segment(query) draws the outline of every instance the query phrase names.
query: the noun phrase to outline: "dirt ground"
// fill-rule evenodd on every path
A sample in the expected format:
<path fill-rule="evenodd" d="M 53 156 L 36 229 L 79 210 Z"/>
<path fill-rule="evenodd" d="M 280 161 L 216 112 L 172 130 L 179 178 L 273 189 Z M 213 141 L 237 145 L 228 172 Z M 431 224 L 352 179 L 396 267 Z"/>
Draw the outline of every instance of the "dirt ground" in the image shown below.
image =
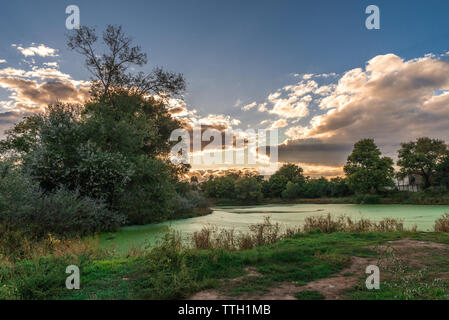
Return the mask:
<path fill-rule="evenodd" d="M 351 265 L 333 277 L 318 280 L 310 282 L 303 286 L 298 286 L 293 283 L 285 282 L 270 288 L 268 292 L 261 294 L 257 294 L 247 297 L 231 297 L 220 294 L 217 290 L 206 290 L 197 293 L 190 298 L 192 300 L 280 300 L 296 300 L 295 294 L 304 290 L 320 292 L 327 300 L 334 300 L 345 299 L 345 293 L 356 285 L 360 283 L 362 276 L 366 276 L 365 271 L 366 267 L 370 265 L 378 265 L 379 259 L 370 259 L 353 256 L 351 259 Z M 429 266 L 432 262 L 429 257 L 434 254 L 440 254 L 449 255 L 449 245 L 439 243 L 406 239 L 395 241 L 391 241 L 384 245 L 370 248 L 378 251 L 380 255 L 387 254 L 392 252 L 410 267 L 420 270 Z M 229 280 L 232 282 L 237 282 L 249 277 L 261 277 L 262 275 L 252 268 L 248 268 L 245 276 Z M 449 272 L 437 275 L 443 279 L 449 279 Z"/>

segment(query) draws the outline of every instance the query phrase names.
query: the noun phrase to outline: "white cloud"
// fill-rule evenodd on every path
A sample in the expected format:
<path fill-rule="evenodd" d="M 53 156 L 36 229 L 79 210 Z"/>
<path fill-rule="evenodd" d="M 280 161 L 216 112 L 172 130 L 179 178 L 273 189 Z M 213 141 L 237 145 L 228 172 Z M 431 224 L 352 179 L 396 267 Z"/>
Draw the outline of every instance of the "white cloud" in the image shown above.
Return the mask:
<path fill-rule="evenodd" d="M 242 110 L 245 111 L 251 110 L 253 108 L 257 106 L 257 103 L 255 102 L 253 102 L 249 104 L 242 107 Z"/>
<path fill-rule="evenodd" d="M 43 44 L 41 44 L 37 46 L 33 44 L 29 47 L 25 48 L 21 46 L 13 45 L 15 47 L 26 57 L 33 56 L 37 55 L 43 57 L 54 57 L 58 56 L 57 51 L 58 50 L 49 47 Z"/>

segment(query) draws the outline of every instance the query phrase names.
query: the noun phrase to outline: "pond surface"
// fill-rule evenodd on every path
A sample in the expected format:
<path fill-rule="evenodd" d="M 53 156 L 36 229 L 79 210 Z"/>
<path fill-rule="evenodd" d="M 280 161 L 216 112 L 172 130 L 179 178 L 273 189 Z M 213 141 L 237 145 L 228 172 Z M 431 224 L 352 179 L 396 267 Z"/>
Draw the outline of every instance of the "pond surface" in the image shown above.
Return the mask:
<path fill-rule="evenodd" d="M 247 231 L 249 225 L 263 222 L 264 217 L 270 216 L 272 222 L 278 222 L 284 226 L 302 226 L 306 217 L 311 216 L 327 215 L 329 212 L 333 215 L 345 215 L 356 219 L 367 218 L 377 221 L 387 217 L 392 218 L 402 219 L 406 227 L 417 225 L 419 230 L 426 231 L 432 230 L 435 220 L 441 217 L 444 213 L 449 212 L 449 206 L 392 205 L 364 205 L 342 204 L 306 204 L 278 205 L 216 207 L 210 215 L 149 225 L 124 227 L 119 232 L 102 234 L 100 237 L 102 245 L 108 247 L 114 245 L 118 252 L 123 252 L 133 246 L 141 245 L 145 243 L 152 244 L 161 238 L 170 228 L 179 231 L 186 237 L 206 225 L 213 225 L 219 228 L 233 228 L 238 231 Z"/>

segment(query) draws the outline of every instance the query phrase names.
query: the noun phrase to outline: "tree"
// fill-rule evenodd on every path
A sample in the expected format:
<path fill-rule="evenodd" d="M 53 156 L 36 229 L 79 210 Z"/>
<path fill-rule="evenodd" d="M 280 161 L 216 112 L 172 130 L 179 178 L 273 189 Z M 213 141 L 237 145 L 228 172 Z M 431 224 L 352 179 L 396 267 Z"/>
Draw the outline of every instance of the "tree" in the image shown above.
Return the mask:
<path fill-rule="evenodd" d="M 294 199 L 298 197 L 299 192 L 299 188 L 298 184 L 289 181 L 286 186 L 285 190 L 282 193 L 282 198 L 287 199 Z"/>
<path fill-rule="evenodd" d="M 301 191 L 302 195 L 306 198 L 315 198 L 326 197 L 330 195 L 330 191 L 331 187 L 330 183 L 326 178 L 322 177 L 321 178 L 315 179 L 308 179 L 308 181 L 304 184 L 302 189 Z"/>
<path fill-rule="evenodd" d="M 235 180 L 235 192 L 237 199 L 245 201 L 260 201 L 263 197 L 261 190 L 261 185 L 255 177 L 243 177 Z"/>
<path fill-rule="evenodd" d="M 370 193 L 383 191 L 386 186 L 394 186 L 393 177 L 394 177 L 393 160 L 388 157 L 381 157 L 381 153 L 374 141 L 374 139 L 363 139 L 356 143 L 354 146 L 353 152 L 348 157 L 344 170 L 346 174 L 350 188 L 357 193 Z"/>
<path fill-rule="evenodd" d="M 158 70 L 153 71 L 149 76 L 133 75 L 126 71 L 133 65 L 141 66 L 147 62 L 145 54 L 141 53 L 140 48 L 131 46 L 131 39 L 125 36 L 121 27 L 108 26 L 103 35 L 106 52 L 99 56 L 94 48 L 97 38 L 94 29 L 83 27 L 69 37 L 69 47 L 85 56 L 87 66 L 92 75 L 92 99 L 82 107 L 65 104 L 50 105 L 46 112 L 27 118 L 8 132 L 8 136 L 1 144 L 1 153 L 12 152 L 18 154 L 25 170 L 37 181 L 45 192 L 50 193 L 61 187 L 97 199 L 105 199 L 109 208 L 127 214 L 131 223 L 146 223 L 158 221 L 171 216 L 171 203 L 176 193 L 177 176 L 189 168 L 185 166 L 174 166 L 166 160 L 173 142 L 169 141 L 170 133 L 181 126 L 180 122 L 172 118 L 163 99 L 157 98 L 181 93 L 185 86 L 183 77 Z"/>
<path fill-rule="evenodd" d="M 446 153 L 446 154 L 441 160 L 437 167 L 436 173 L 438 185 L 444 186 L 449 189 L 449 152 Z"/>
<path fill-rule="evenodd" d="M 103 43 L 106 50 L 100 55 L 95 47 L 98 40 L 98 36 L 95 28 L 83 26 L 78 29 L 74 29 L 68 38 L 68 47 L 86 57 L 86 67 L 92 75 L 92 96 L 99 99 L 109 96 L 113 93 L 126 91 L 133 94 L 142 95 L 154 95 L 165 96 L 173 94 L 181 94 L 185 89 L 185 81 L 182 75 L 164 71 L 162 68 L 155 68 L 149 75 L 142 72 L 135 74 L 126 71 L 132 66 L 143 66 L 148 62 L 147 55 L 141 52 L 140 46 L 132 46 L 132 38 L 125 36 L 121 26 L 108 25 L 102 36 Z"/>
<path fill-rule="evenodd" d="M 273 174 L 286 177 L 288 181 L 292 182 L 293 183 L 303 184 L 305 180 L 305 178 L 303 174 L 303 169 L 300 167 L 294 164 L 285 164 L 277 170 L 277 172 Z"/>
<path fill-rule="evenodd" d="M 425 136 L 414 141 L 406 143 L 402 143 L 399 151 L 397 165 L 401 167 L 399 174 L 402 177 L 413 175 L 418 175 L 422 177 L 424 181 L 423 187 L 426 189 L 430 187 L 435 182 L 437 169 L 446 154 L 448 150 L 447 146 L 442 140 L 432 139 Z"/>
<path fill-rule="evenodd" d="M 282 193 L 285 189 L 288 182 L 289 182 L 288 178 L 282 175 L 279 175 L 275 174 L 270 177 L 269 182 L 269 196 L 272 197 L 281 197 Z"/>
<path fill-rule="evenodd" d="M 339 177 L 335 177 L 337 178 L 332 178 L 330 181 L 330 196 L 333 197 L 345 197 L 351 195 L 351 191 L 349 187 L 346 179 Z"/>

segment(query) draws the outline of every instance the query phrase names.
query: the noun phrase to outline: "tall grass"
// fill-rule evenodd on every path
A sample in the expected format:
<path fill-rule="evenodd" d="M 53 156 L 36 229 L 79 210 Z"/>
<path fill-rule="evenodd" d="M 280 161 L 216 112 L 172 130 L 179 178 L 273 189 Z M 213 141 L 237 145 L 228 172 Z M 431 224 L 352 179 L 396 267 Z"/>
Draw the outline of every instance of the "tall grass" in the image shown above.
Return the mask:
<path fill-rule="evenodd" d="M 435 221 L 434 230 L 436 232 L 449 232 L 449 213 L 445 213 L 441 218 Z"/>
<path fill-rule="evenodd" d="M 410 229 L 406 230 L 402 220 L 391 218 L 385 218 L 378 222 L 367 219 L 353 220 L 352 218 L 345 216 L 341 216 L 335 217 L 329 214 L 325 216 L 309 217 L 305 218 L 305 223 L 303 227 L 303 232 L 312 232 L 317 231 L 325 233 L 340 232 L 393 232 L 412 231 L 416 231 L 417 227 L 416 226 Z"/>
<path fill-rule="evenodd" d="M 233 229 L 220 229 L 220 230 L 213 226 L 205 226 L 199 231 L 193 233 L 192 240 L 192 244 L 195 249 L 225 249 L 230 251 L 251 249 L 255 247 L 274 243 L 283 239 L 291 237 L 295 234 L 301 232 L 300 228 L 287 228 L 282 231 L 279 223 L 272 223 L 269 217 L 267 215 L 262 223 L 251 225 L 249 228 L 249 232 L 237 232 Z"/>
<path fill-rule="evenodd" d="M 343 232 L 350 232 L 354 233 L 363 232 L 400 232 L 407 231 L 414 232 L 417 230 L 416 226 L 410 229 L 405 228 L 402 220 L 390 218 L 386 218 L 378 222 L 367 219 L 354 220 L 346 216 L 341 216 L 335 217 L 330 214 L 324 216 L 306 217 L 303 227 L 293 227 L 281 228 L 280 224 L 271 222 L 270 217 L 265 217 L 264 221 L 259 224 L 251 225 L 248 232 L 237 232 L 233 229 L 219 229 L 214 226 L 205 226 L 200 231 L 194 232 L 191 241 L 193 248 L 198 249 L 209 249 L 244 250 L 277 242 L 284 239 L 291 238 L 296 234 L 301 233 L 320 232 L 324 233 Z"/>

